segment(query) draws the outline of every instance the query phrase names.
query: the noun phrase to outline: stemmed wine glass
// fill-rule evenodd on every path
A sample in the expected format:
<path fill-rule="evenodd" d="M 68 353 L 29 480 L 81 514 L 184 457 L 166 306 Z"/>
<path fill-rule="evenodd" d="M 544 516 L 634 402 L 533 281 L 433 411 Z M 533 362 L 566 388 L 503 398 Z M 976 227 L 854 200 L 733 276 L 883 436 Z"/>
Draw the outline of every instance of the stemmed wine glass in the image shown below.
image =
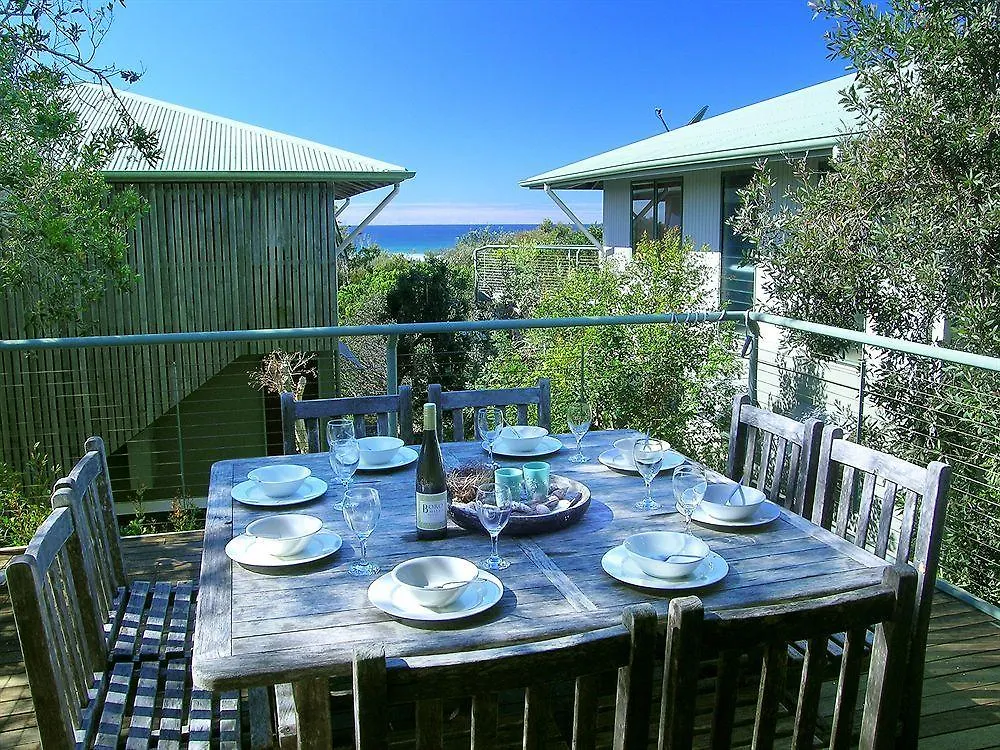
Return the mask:
<path fill-rule="evenodd" d="M 338 418 L 330 421 L 327 426 L 327 438 L 329 450 L 329 461 L 335 477 L 342 483 L 345 494 L 349 488 L 360 461 L 360 447 L 355 437 L 354 426 L 352 420 L 345 418 Z M 338 511 L 343 509 L 343 499 L 334 501 L 333 508 Z"/>
<path fill-rule="evenodd" d="M 371 577 L 377 575 L 380 571 L 380 567 L 376 564 L 367 560 L 367 540 L 374 531 L 380 516 L 381 508 L 380 496 L 376 489 L 368 487 L 358 487 L 347 490 L 343 504 L 343 513 L 346 522 L 359 541 L 361 549 L 361 559 L 350 566 L 349 572 L 352 576 L 361 577 Z"/>
<path fill-rule="evenodd" d="M 494 407 L 477 410 L 476 423 L 479 435 L 490 455 L 490 462 L 495 465 L 493 452 L 495 444 L 505 426 L 505 417 L 502 409 Z"/>
<path fill-rule="evenodd" d="M 486 570 L 497 571 L 504 570 L 510 566 L 510 562 L 498 555 L 498 537 L 508 522 L 512 511 L 513 495 L 510 488 L 505 486 L 492 484 L 483 484 L 478 488 L 475 506 L 477 515 L 484 529 L 489 533 L 492 543 L 492 550 L 491 555 L 480 563 L 480 567 Z"/>
<path fill-rule="evenodd" d="M 353 421 L 349 418 L 345 417 L 338 417 L 330 420 L 327 425 L 327 434 L 328 442 L 331 446 L 336 442 L 352 439 L 356 438 Z"/>
<path fill-rule="evenodd" d="M 701 468 L 694 466 L 681 466 L 674 471 L 673 478 L 673 489 L 678 508 L 685 517 L 685 533 L 689 529 L 693 514 L 701 503 L 707 488 L 707 481 L 705 473 Z"/>
<path fill-rule="evenodd" d="M 577 454 L 568 459 L 574 463 L 584 463 L 588 460 L 582 451 L 582 440 L 590 428 L 592 417 L 592 409 L 590 403 L 582 398 L 568 406 L 567 417 L 569 429 L 576 439 Z"/>
<path fill-rule="evenodd" d="M 337 479 L 342 483 L 345 495 L 350 488 L 351 483 L 360 461 L 360 449 L 357 439 L 351 439 L 339 442 L 331 446 L 330 457 L 331 466 Z M 334 502 L 333 509 L 338 510 L 343 510 L 343 499 Z"/>
<path fill-rule="evenodd" d="M 646 497 L 634 504 L 633 509 L 640 511 L 655 511 L 661 507 L 659 503 L 653 500 L 651 493 L 651 482 L 659 472 L 669 446 L 663 441 L 645 436 L 636 440 L 633 446 L 633 459 L 637 470 L 645 483 Z"/>

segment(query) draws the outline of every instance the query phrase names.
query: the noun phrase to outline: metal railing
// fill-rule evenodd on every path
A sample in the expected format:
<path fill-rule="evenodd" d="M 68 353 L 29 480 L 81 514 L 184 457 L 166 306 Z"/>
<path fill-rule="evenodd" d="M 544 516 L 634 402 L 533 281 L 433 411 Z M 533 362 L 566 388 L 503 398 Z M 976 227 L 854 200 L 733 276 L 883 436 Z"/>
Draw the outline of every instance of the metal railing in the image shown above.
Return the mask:
<path fill-rule="evenodd" d="M 67 469 L 88 433 L 102 434 L 114 449 L 112 470 L 122 479 L 116 488 L 123 512 L 130 513 L 135 499 L 145 499 L 148 512 L 170 507 L 172 496 L 198 500 L 205 492 L 209 466 L 217 459 L 281 451 L 275 436 L 275 403 L 247 385 L 248 374 L 271 349 L 313 352 L 316 371 L 307 398 L 337 394 L 336 370 L 350 371 L 349 392 L 394 393 L 419 354 L 402 355 L 401 343 L 442 334 L 477 334 L 487 342 L 521 340 L 534 331 L 549 331 L 553 340 L 569 329 L 744 324 L 747 334 L 740 386 L 762 405 L 800 419 L 812 414 L 844 426 L 850 437 L 922 464 L 942 457 L 953 465 L 954 478 L 942 575 L 996 604 L 1000 567 L 1000 359 L 764 314 L 714 311 L 660 315 L 472 321 L 0 341 L 0 362 L 3 368 L 0 461 L 17 466 L 24 464 L 35 441 Z M 588 382 L 600 383 L 600 361 L 629 355 L 643 377 L 656 377 L 658 353 L 622 351 L 589 352 Z M 534 353 L 571 382 L 580 360 L 558 346 Z M 786 340 L 792 334 L 816 336 L 838 343 L 840 350 L 819 357 Z M 446 369 L 453 359 L 458 377 L 470 354 L 462 344 L 435 353 Z M 366 341 L 373 356 L 345 362 L 338 345 L 343 341 Z M 468 386 L 525 384 L 503 381 L 504 373 L 493 373 L 489 384 L 473 377 Z M 896 388 L 904 376 L 911 390 Z M 51 446 L 67 445 L 61 454 Z"/>

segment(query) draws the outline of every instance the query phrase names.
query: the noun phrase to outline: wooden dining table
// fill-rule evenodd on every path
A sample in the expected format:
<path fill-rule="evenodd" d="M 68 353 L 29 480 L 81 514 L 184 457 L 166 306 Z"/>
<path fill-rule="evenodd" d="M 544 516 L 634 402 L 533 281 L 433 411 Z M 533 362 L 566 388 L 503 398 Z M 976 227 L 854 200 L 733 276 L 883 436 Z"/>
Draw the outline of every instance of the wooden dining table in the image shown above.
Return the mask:
<path fill-rule="evenodd" d="M 564 447 L 546 459 L 553 473 L 577 480 L 591 489 L 591 505 L 582 520 L 567 528 L 534 536 L 500 537 L 500 552 L 512 565 L 498 574 L 504 586 L 503 596 L 492 609 L 465 620 L 435 624 L 396 620 L 370 604 L 367 593 L 371 580 L 352 577 L 347 569 L 357 557 L 357 544 L 340 513 L 332 508 L 334 495 L 342 490 L 334 478 L 327 453 L 228 460 L 215 463 L 211 473 L 193 655 L 194 682 L 215 691 L 291 683 L 298 713 L 299 747 L 330 746 L 329 677 L 350 675 L 353 650 L 360 644 L 378 642 L 391 657 L 442 654 L 542 640 L 620 624 L 624 606 L 649 601 L 664 620 L 672 596 L 697 594 L 709 610 L 744 607 L 845 592 L 880 582 L 887 563 L 787 510 L 763 527 L 739 529 L 693 524 L 691 530 L 727 561 L 730 570 L 721 582 L 691 592 L 642 589 L 616 580 L 602 570 L 601 557 L 631 534 L 651 530 L 682 530 L 685 519 L 674 511 L 669 470 L 652 480 L 653 497 L 664 507 L 652 514 L 632 509 L 644 492 L 641 478 L 607 469 L 597 456 L 631 431 L 594 431 L 582 441 L 588 463 L 571 463 L 575 439 L 561 436 Z M 329 483 L 327 494 L 293 509 L 318 516 L 344 537 L 344 547 L 330 558 L 307 566 L 264 571 L 245 568 L 226 557 L 225 545 L 252 521 L 275 511 L 234 502 L 230 492 L 254 467 L 295 461 Z M 369 558 L 387 572 L 400 563 L 416 556 L 446 554 L 479 561 L 489 554 L 489 537 L 449 525 L 447 539 L 418 542 L 414 524 L 415 463 L 390 472 L 358 472 L 354 482 L 377 487 L 382 501 L 381 519 L 368 544 Z M 442 449 L 448 466 L 488 459 L 478 443 L 444 443 Z M 523 462 L 496 456 L 500 465 L 517 466 Z"/>

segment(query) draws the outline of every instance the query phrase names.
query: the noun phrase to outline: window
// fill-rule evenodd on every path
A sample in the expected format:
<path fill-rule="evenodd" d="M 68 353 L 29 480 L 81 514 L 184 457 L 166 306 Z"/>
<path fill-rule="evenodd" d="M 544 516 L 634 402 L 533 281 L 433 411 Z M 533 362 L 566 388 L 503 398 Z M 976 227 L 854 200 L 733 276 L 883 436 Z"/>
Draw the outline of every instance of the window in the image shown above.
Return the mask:
<path fill-rule="evenodd" d="M 721 226 L 721 275 L 720 294 L 722 307 L 729 310 L 747 310 L 753 305 L 755 272 L 753 266 L 744 264 L 745 253 L 751 248 L 749 242 L 735 233 L 728 223 L 739 207 L 740 201 L 737 191 L 748 187 L 752 175 L 751 171 L 743 171 L 722 174 Z"/>
<path fill-rule="evenodd" d="M 682 182 L 679 178 L 670 180 L 638 182 L 632 184 L 632 215 L 631 240 L 633 248 L 644 236 L 655 239 L 661 239 L 670 228 L 682 228 Z"/>

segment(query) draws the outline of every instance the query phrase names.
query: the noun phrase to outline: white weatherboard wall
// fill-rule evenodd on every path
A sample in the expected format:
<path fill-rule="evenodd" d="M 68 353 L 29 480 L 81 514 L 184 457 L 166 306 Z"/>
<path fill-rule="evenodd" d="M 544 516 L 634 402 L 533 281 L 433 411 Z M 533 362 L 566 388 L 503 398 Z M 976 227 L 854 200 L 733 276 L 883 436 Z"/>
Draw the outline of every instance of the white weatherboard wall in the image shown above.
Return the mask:
<path fill-rule="evenodd" d="M 604 245 L 611 248 L 625 248 L 631 246 L 631 204 L 630 181 L 626 179 L 604 181 L 603 193 L 603 216 L 604 232 L 603 237 Z"/>

